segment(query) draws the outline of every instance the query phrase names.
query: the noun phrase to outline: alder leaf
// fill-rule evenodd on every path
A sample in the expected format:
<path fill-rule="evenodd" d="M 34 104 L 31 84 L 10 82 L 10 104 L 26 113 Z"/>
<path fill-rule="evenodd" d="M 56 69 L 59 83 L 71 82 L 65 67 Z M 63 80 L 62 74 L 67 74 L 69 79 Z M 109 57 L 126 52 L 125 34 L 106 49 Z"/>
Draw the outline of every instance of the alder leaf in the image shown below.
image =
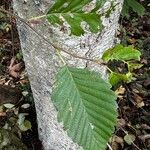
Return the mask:
<path fill-rule="evenodd" d="M 54 104 L 58 111 L 58 121 L 64 123 L 64 128 L 75 143 L 77 143 L 81 146 L 86 150 L 105 150 L 107 143 L 113 132 L 117 117 L 117 111 L 116 96 L 113 91 L 110 91 L 111 85 L 103 80 L 98 73 L 92 72 L 86 69 L 79 69 L 65 66 L 61 69 L 60 69 L 57 75 L 57 79 L 54 87 L 53 88 L 52 96 L 52 100 Z"/>
<path fill-rule="evenodd" d="M 139 51 L 133 48 L 135 47 L 131 46 L 125 47 L 123 45 L 119 44 L 118 44 L 113 48 L 111 48 L 104 52 L 103 57 L 102 55 L 102 59 L 106 62 L 107 62 L 111 60 L 119 60 L 124 61 L 135 60 L 139 61 L 140 59 L 141 54 L 140 51 Z"/>
<path fill-rule="evenodd" d="M 83 0 L 85 1 L 79 0 L 57 0 L 54 4 L 49 10 L 47 14 L 47 18 L 50 23 L 54 25 L 56 24 L 61 25 L 62 25 L 65 20 L 69 25 L 71 30 L 71 34 L 78 36 L 83 35 L 85 32 L 82 26 L 80 25 L 84 22 L 86 22 L 89 26 L 90 31 L 94 33 L 96 33 L 102 29 L 102 22 L 100 18 L 100 16 L 96 11 L 103 5 L 106 0 L 98 0 L 96 1 L 96 5 L 93 9 L 88 11 L 85 9 L 86 7 L 92 0 Z"/>

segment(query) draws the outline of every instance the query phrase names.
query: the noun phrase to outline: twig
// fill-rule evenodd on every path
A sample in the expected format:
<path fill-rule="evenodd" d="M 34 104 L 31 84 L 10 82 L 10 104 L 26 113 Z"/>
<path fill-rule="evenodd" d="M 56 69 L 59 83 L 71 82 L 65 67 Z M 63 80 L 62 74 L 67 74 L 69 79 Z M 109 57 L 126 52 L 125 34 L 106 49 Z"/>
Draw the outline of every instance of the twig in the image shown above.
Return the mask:
<path fill-rule="evenodd" d="M 60 51 L 56 49 L 57 54 L 60 59 L 65 66 L 66 64 L 66 63 L 61 54 L 60 55 Z"/>
<path fill-rule="evenodd" d="M 47 17 L 47 15 L 42 15 L 40 16 L 33 17 L 29 19 L 27 20 L 30 21 L 40 19 Z"/>
<path fill-rule="evenodd" d="M 113 150 L 111 146 L 109 146 L 111 145 L 107 143 L 108 148 L 111 150 Z"/>
<path fill-rule="evenodd" d="M 60 46 L 54 44 L 54 43 L 51 42 L 42 35 L 27 22 L 27 21 L 15 14 L 13 14 L 10 12 L 1 8 L 0 7 L 0 11 L 9 15 L 19 20 L 29 27 L 31 29 L 39 36 L 45 41 L 56 49 L 58 49 L 67 54 L 71 56 L 76 58 L 85 60 L 93 62 L 100 65 L 106 65 L 106 63 L 105 63 L 101 60 L 97 60 L 84 57 L 77 55 L 73 53 L 68 52 L 73 50 L 71 49 L 66 50 L 61 47 L 58 47 Z"/>

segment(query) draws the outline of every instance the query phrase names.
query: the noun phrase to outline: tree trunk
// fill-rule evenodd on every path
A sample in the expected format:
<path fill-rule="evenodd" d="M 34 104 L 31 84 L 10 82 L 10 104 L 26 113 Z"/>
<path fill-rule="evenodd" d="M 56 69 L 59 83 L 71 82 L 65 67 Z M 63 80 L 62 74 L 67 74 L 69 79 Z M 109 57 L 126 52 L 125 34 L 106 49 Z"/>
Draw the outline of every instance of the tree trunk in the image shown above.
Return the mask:
<path fill-rule="evenodd" d="M 38 126 L 39 136 L 43 144 L 45 150 L 78 150 L 81 148 L 71 140 L 63 129 L 63 125 L 57 121 L 57 112 L 53 105 L 50 97 L 51 97 L 52 86 L 54 82 L 55 76 L 57 71 L 62 64 L 57 55 L 54 48 L 45 41 L 36 33 L 28 26 L 22 22 L 18 20 L 17 22 L 21 45 L 24 59 L 26 67 L 29 77 L 34 98 L 37 115 Z M 91 58 L 100 58 L 103 52 L 114 45 L 116 41 L 115 35 L 118 28 L 118 21 L 120 13 L 122 6 L 123 0 L 116 0 L 117 5 L 115 9 L 112 13 L 109 18 L 103 18 L 103 23 L 105 27 L 101 33 L 95 34 L 87 33 L 81 37 L 70 36 L 63 30 L 58 27 L 53 27 L 48 24 L 44 19 L 41 23 L 34 25 L 34 28 L 42 35 L 47 39 L 71 52 L 69 53 L 74 53 L 80 56 Z M 54 0 L 34 0 L 30 1 L 18 0 L 13 0 L 13 4 L 14 10 L 21 18 L 28 19 L 37 15 L 41 15 L 53 4 Z M 83 68 L 86 67 L 96 70 L 100 72 L 105 79 L 106 77 L 105 68 L 101 66 L 97 65 L 86 60 L 78 59 L 66 54 L 62 53 L 65 58 L 70 65 Z M 109 9 L 110 5 L 110 0 L 102 7 L 102 11 Z"/>

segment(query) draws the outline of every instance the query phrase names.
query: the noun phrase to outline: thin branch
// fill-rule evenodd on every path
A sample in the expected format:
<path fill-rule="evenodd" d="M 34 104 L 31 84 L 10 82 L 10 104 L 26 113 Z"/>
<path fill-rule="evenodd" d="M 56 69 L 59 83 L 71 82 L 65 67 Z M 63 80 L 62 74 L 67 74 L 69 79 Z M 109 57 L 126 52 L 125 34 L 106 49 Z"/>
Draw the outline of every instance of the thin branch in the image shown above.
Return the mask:
<path fill-rule="evenodd" d="M 107 143 L 108 148 L 111 150 L 113 150 L 111 146 L 109 146 L 111 145 Z"/>
<path fill-rule="evenodd" d="M 33 17 L 27 20 L 30 21 L 28 22 L 35 20 L 45 18 L 48 16 L 46 15 L 42 15 L 40 16 Z"/>
<path fill-rule="evenodd" d="M 57 54 L 60 59 L 65 66 L 66 64 L 66 63 L 61 54 L 60 55 L 60 51 L 56 49 Z"/>
<path fill-rule="evenodd" d="M 1 8 L 0 7 L 0 11 L 9 15 L 19 20 L 29 27 L 31 29 L 40 37 L 45 41 L 56 49 L 58 49 L 67 54 L 71 56 L 76 58 L 85 60 L 93 62 L 100 65 L 106 65 L 106 63 L 105 63 L 101 60 L 97 60 L 84 57 L 77 55 L 73 53 L 68 52 L 73 50 L 71 49 L 66 50 L 61 47 L 58 47 L 60 46 L 54 44 L 54 43 L 51 42 L 42 35 L 27 22 L 27 21 L 15 14 L 13 14 L 10 12 Z"/>

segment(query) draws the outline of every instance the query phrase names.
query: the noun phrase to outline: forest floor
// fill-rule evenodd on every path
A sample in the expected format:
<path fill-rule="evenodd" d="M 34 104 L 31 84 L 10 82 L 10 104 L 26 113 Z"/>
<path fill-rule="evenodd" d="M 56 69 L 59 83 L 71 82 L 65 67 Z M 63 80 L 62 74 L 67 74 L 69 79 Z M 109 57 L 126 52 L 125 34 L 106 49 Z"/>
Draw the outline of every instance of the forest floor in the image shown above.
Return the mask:
<path fill-rule="evenodd" d="M 36 115 L 32 93 L 30 86 L 21 51 L 20 44 L 16 27 L 16 23 L 15 18 L 9 16 L 0 12 L 0 149 L 5 139 L 8 143 L 6 146 L 5 145 L 5 150 L 16 150 L 11 145 L 18 143 L 17 146 L 24 147 L 21 149 L 36 150 L 42 150 L 41 144 L 38 138 L 37 126 L 36 121 Z M 118 32 L 118 37 L 120 38 L 123 45 L 133 45 L 142 52 L 141 62 L 143 65 L 143 67 L 139 69 L 135 70 L 134 74 L 135 80 L 130 83 L 124 83 L 115 87 L 116 92 L 118 95 L 118 111 L 119 113 L 118 122 L 115 133 L 110 140 L 110 145 L 113 150 L 146 150 L 150 149 L 150 22 L 150 14 L 148 13 L 141 17 L 137 16 L 135 13 L 131 12 L 128 19 L 120 17 L 120 29 Z M 0 2 L 0 7 L 9 11 L 12 11 L 11 6 L 11 0 L 4 0 Z M 11 133 L 6 132 L 3 139 L 1 134 L 4 128 Z M 15 143 L 11 138 L 9 142 L 7 141 L 8 136 L 16 139 Z M 118 65 L 118 69 L 122 66 Z"/>

